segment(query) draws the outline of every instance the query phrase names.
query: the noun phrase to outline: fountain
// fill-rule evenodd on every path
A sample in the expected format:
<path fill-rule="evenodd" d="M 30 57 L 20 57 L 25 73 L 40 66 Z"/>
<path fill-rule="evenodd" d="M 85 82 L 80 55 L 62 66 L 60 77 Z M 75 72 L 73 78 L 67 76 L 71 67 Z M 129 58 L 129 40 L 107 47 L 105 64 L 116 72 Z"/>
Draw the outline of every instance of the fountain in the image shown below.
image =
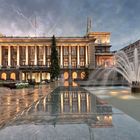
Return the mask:
<path fill-rule="evenodd" d="M 113 66 L 104 68 L 105 67 L 98 68 L 92 73 L 91 73 L 90 77 L 87 81 L 86 84 L 84 83 L 81 84 L 81 86 L 109 86 L 113 85 L 117 86 L 122 85 L 126 85 L 131 87 L 131 92 L 134 93 L 140 93 L 140 65 L 138 59 L 138 51 L 136 47 L 134 50 L 134 56 L 133 61 L 130 61 L 128 57 L 124 51 L 119 51 L 114 54 L 114 64 Z M 122 77 L 122 81 L 121 81 L 118 75 L 119 73 Z M 111 75 L 113 74 L 114 76 Z"/>
<path fill-rule="evenodd" d="M 115 54 L 114 56 L 114 60 L 115 64 L 112 70 L 117 72 L 121 74 L 128 82 L 131 87 L 131 91 L 134 93 L 140 93 L 140 65 L 138 61 L 138 52 L 137 48 L 135 48 L 134 53 L 134 58 L 132 62 L 128 59 L 128 57 L 124 51 L 120 51 Z"/>

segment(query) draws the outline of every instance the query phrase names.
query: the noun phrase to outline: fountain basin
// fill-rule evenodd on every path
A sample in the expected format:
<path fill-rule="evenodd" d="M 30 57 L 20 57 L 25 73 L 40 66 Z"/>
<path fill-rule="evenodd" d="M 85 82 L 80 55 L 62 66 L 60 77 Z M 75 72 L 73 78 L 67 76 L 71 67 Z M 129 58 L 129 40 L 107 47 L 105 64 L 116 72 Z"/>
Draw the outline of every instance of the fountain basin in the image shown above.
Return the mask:
<path fill-rule="evenodd" d="M 131 90 L 132 93 L 140 93 L 140 82 L 136 81 L 132 81 L 132 85 Z"/>
<path fill-rule="evenodd" d="M 134 93 L 140 93 L 140 87 L 131 87 L 131 92 Z"/>

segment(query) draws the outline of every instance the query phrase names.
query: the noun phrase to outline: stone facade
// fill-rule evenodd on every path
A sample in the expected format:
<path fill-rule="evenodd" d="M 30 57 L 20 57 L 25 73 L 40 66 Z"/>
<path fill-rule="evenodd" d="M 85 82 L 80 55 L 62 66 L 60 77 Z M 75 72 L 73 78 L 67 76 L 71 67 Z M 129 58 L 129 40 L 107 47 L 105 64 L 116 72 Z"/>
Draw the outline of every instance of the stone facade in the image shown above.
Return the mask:
<path fill-rule="evenodd" d="M 9 80 L 14 79 L 12 80 L 28 81 L 28 79 L 35 79 L 36 83 L 50 78 L 50 57 L 51 53 L 52 37 L 13 37 L 1 36 L 0 39 L 0 80 Z M 61 75 L 67 80 L 70 76 L 70 72 L 73 79 L 80 78 L 84 78 L 84 69 L 87 68 L 90 70 L 93 70 L 99 67 L 104 67 L 112 65 L 112 53 L 110 53 L 110 32 L 89 32 L 86 36 L 82 37 L 56 37 L 56 42 L 61 71 Z"/>

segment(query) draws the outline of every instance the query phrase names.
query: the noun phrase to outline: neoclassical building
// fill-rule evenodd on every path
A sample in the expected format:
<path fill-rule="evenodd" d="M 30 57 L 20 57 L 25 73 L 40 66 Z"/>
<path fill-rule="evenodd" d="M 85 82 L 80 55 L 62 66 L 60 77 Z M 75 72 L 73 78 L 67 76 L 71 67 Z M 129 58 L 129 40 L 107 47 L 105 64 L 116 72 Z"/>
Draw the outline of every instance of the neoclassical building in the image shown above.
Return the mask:
<path fill-rule="evenodd" d="M 34 79 L 37 83 L 50 78 L 50 57 L 51 53 L 52 37 L 16 37 L 0 36 L 0 80 L 13 80 L 28 81 L 28 79 Z M 113 65 L 112 58 L 113 55 L 110 51 L 111 44 L 110 43 L 110 32 L 88 32 L 85 36 L 81 37 L 56 37 L 56 42 L 61 72 L 60 76 L 63 76 L 66 81 L 70 76 L 74 79 L 79 78 L 84 78 L 85 68 L 87 68 L 91 71 L 99 67 L 108 67 Z"/>

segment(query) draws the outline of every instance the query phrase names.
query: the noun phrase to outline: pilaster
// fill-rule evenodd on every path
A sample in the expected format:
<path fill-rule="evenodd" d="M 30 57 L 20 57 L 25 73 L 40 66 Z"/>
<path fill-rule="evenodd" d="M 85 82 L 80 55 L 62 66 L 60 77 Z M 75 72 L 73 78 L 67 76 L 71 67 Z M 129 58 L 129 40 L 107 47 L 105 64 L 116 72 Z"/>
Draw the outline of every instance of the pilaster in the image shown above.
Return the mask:
<path fill-rule="evenodd" d="M 0 68 L 2 65 L 2 46 L 0 46 Z"/>
<path fill-rule="evenodd" d="M 46 46 L 44 46 L 44 50 L 43 59 L 43 64 L 46 65 Z"/>
<path fill-rule="evenodd" d="M 8 66 L 11 66 L 11 48 L 12 47 L 8 46 Z"/>
<path fill-rule="evenodd" d="M 79 69 L 80 65 L 80 59 L 79 50 L 79 46 L 77 46 L 77 66 Z"/>
<path fill-rule="evenodd" d="M 19 66 L 19 60 L 20 62 L 19 58 L 20 54 L 19 56 L 19 46 L 17 46 L 17 66 Z"/>
<path fill-rule="evenodd" d="M 37 46 L 34 46 L 35 52 L 34 65 L 37 65 Z"/>
<path fill-rule="evenodd" d="M 28 65 L 28 46 L 26 46 L 26 65 Z"/>
<path fill-rule="evenodd" d="M 60 55 L 60 67 L 63 68 L 63 47 L 61 45 L 60 52 L 61 50 Z"/>

